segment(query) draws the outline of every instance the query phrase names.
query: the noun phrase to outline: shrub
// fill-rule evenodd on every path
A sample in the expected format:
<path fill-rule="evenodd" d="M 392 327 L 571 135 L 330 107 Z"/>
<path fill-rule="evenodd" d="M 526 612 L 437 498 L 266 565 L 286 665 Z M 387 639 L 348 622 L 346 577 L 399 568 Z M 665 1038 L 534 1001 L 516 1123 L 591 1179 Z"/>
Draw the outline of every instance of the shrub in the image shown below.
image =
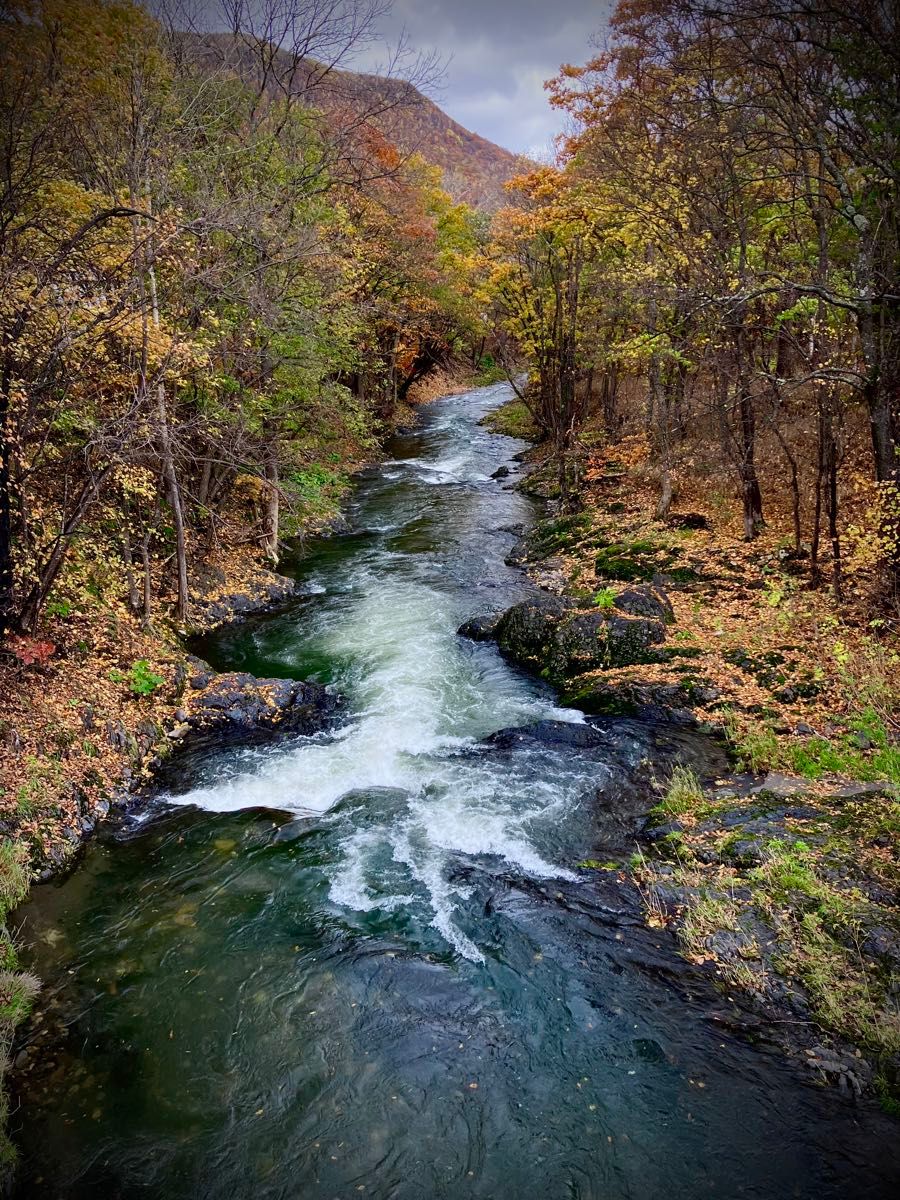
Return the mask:
<path fill-rule="evenodd" d="M 164 677 L 153 672 L 147 659 L 136 660 L 132 666 L 129 678 L 129 686 L 132 693 L 139 696 L 145 696 L 150 694 L 158 688 L 164 681 Z"/>

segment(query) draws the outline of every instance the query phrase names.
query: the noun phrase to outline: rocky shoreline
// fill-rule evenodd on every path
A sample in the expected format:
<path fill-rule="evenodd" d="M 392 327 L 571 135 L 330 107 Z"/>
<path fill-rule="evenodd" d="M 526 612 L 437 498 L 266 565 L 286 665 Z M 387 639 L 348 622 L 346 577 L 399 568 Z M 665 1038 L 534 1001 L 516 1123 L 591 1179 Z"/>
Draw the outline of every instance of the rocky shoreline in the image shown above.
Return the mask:
<path fill-rule="evenodd" d="M 830 777 L 817 781 L 773 771 L 758 773 L 736 770 L 706 778 L 677 766 L 671 780 L 659 782 L 640 812 L 626 813 L 634 852 L 590 863 L 588 874 L 633 885 L 641 895 L 646 923 L 666 932 L 682 955 L 711 979 L 730 1006 L 729 1024 L 751 1038 L 765 1038 L 808 1067 L 818 1081 L 835 1085 L 851 1099 L 876 1094 L 889 1111 L 900 1114 L 900 914 L 896 886 L 897 796 L 888 780 L 860 781 Z M 664 578 L 607 587 L 590 602 L 571 592 L 565 574 L 540 553 L 540 526 L 525 537 L 511 556 L 543 591 L 504 611 L 475 616 L 458 629 L 461 637 L 494 641 L 505 657 L 558 687 L 562 701 L 591 714 L 582 737 L 591 738 L 591 725 L 625 717 L 690 726 L 716 735 L 725 747 L 725 727 L 701 711 L 720 697 L 717 688 L 687 672 L 680 683 L 605 676 L 608 671 L 666 661 L 675 616 Z M 609 858 L 609 845 L 595 849 Z"/>
<path fill-rule="evenodd" d="M 136 705 L 133 721 L 105 721 L 100 728 L 90 704 L 81 712 L 84 734 L 104 740 L 121 761 L 116 785 L 96 795 L 74 784 L 69 786 L 69 815 L 53 827 L 32 872 L 36 882 L 46 882 L 70 866 L 82 843 L 93 834 L 100 821 L 142 805 L 155 788 L 174 778 L 182 757 L 226 743 L 255 742 L 283 734 L 313 734 L 328 725 L 340 707 L 340 699 L 320 685 L 297 680 L 259 678 L 246 672 L 216 672 L 208 663 L 184 651 L 175 657 L 170 674 L 161 684 L 166 694 L 151 715 L 143 715 Z M 189 633 L 206 633 L 280 608 L 298 594 L 296 581 L 258 567 L 249 577 L 245 590 L 235 589 L 198 603 Z"/>

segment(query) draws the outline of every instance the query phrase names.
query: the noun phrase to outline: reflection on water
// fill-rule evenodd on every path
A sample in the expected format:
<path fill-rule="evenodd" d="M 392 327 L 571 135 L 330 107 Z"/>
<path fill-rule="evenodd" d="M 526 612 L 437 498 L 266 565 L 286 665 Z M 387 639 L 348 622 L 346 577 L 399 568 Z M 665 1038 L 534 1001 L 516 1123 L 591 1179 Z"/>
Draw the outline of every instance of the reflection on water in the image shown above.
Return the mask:
<path fill-rule="evenodd" d="M 883 1197 L 898 1180 L 897 1126 L 874 1110 L 809 1087 L 777 1053 L 747 1046 L 713 1018 L 730 1006 L 673 956 L 666 937 L 643 927 L 634 894 L 613 879 L 597 885 L 576 864 L 606 838 L 608 813 L 641 802 L 650 774 L 680 756 L 719 771 L 718 750 L 697 735 L 624 721 L 609 724 L 585 750 L 532 738 L 508 746 L 482 740 L 498 729 L 547 719 L 579 723 L 580 713 L 559 709 L 548 690 L 504 665 L 491 647 L 460 641 L 453 631 L 469 614 L 512 603 L 529 585 L 503 562 L 515 538 L 503 529 L 530 518 L 527 501 L 489 476 L 520 447 L 474 423 L 508 392 L 500 386 L 440 402 L 417 435 L 397 440 L 391 460 L 362 477 L 351 514 L 355 533 L 323 543 L 296 565 L 306 594 L 287 611 L 209 640 L 201 651 L 219 665 L 327 681 L 349 698 L 348 719 L 335 733 L 188 762 L 158 815 L 92 845 L 79 869 L 60 886 L 37 889 L 25 916 L 35 964 L 49 984 L 43 1024 L 56 1030 L 26 1086 L 16 1121 L 25 1158 L 21 1196 L 189 1198 L 322 1198 L 537 1200 L 727 1197 Z"/>

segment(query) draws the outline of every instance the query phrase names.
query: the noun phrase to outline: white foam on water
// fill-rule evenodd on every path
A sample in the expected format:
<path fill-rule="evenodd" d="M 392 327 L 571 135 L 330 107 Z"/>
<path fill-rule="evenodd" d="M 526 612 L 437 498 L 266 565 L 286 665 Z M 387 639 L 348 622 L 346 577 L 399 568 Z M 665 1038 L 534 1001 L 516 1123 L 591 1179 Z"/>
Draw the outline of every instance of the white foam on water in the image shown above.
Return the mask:
<path fill-rule="evenodd" d="M 506 665 L 493 648 L 461 641 L 454 632 L 460 616 L 453 595 L 402 577 L 392 566 L 392 555 L 349 560 L 332 580 L 318 576 L 312 586 L 342 593 L 340 605 L 299 617 L 298 640 L 331 661 L 352 663 L 353 676 L 336 684 L 350 699 L 352 717 L 338 730 L 282 744 L 230 762 L 220 778 L 171 800 L 220 812 L 260 806 L 304 813 L 325 813 L 344 795 L 369 789 L 399 789 L 407 796 L 369 824 L 351 828 L 340 842 L 341 856 L 332 873 L 330 897 L 334 904 L 356 911 L 391 910 L 416 902 L 430 906 L 430 922 L 460 955 L 478 962 L 483 954 L 460 928 L 455 914 L 468 889 L 451 878 L 460 857 L 489 857 L 536 878 L 571 878 L 570 873 L 540 856 L 529 833 L 529 825 L 562 815 L 585 791 L 585 772 L 557 770 L 551 782 L 538 781 L 516 755 L 504 757 L 478 751 L 476 742 L 495 730 L 545 719 L 582 721 L 582 714 L 559 707 Z M 474 457 L 457 448 L 455 453 L 430 464 L 416 458 L 407 462 L 429 479 L 473 470 Z M 335 811 L 336 830 L 355 815 Z M 471 442 L 471 426 L 460 431 Z"/>

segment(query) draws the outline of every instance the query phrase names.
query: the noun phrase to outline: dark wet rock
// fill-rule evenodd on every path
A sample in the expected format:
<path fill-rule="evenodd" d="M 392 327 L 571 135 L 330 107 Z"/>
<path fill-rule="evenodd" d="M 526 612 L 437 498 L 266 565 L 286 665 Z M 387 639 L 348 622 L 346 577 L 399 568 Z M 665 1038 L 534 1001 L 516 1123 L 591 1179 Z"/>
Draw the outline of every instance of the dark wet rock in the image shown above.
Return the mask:
<path fill-rule="evenodd" d="M 572 605 L 558 597 L 546 594 L 540 594 L 532 598 L 521 602 L 502 613 L 493 632 L 500 649 L 510 657 L 524 665 L 531 665 L 539 670 L 545 666 L 552 651 L 554 635 L 563 617 L 570 612 Z"/>
<path fill-rule="evenodd" d="M 308 734 L 319 732 L 338 708 L 338 699 L 320 684 L 294 680 L 259 678 L 243 672 L 231 672 L 214 676 L 201 694 L 194 696 L 187 722 L 190 731 L 183 735 L 183 742 L 194 741 L 200 733 L 205 739 L 242 740 L 255 738 L 275 731 Z"/>
<path fill-rule="evenodd" d="M 669 623 L 674 620 L 674 612 L 668 597 L 663 589 L 652 584 L 647 584 L 626 589 L 616 597 L 614 603 L 616 608 L 631 615 L 647 617 Z"/>
<path fill-rule="evenodd" d="M 665 624 L 661 621 L 639 616 L 628 616 L 599 611 L 581 614 L 561 624 L 555 636 L 555 652 L 550 669 L 558 676 L 569 675 L 603 667 L 619 667 L 647 661 L 652 647 L 665 641 Z"/>
<path fill-rule="evenodd" d="M 706 948 L 719 960 L 725 962 L 745 959 L 748 953 L 754 949 L 754 939 L 742 930 L 723 930 L 714 931 L 705 940 Z"/>
<path fill-rule="evenodd" d="M 500 479 L 508 477 L 510 474 L 510 468 L 504 465 L 493 472 L 491 476 L 492 479 Z"/>
<path fill-rule="evenodd" d="M 501 614 L 496 613 L 475 616 L 464 622 L 457 630 L 458 635 L 474 641 L 484 641 L 492 639 Z"/>
<path fill-rule="evenodd" d="M 861 945 L 863 952 L 875 958 L 881 959 L 894 968 L 894 977 L 897 981 L 897 986 L 900 987 L 900 977 L 896 970 L 900 965 L 900 932 L 885 925 L 876 925 L 867 930 Z"/>
<path fill-rule="evenodd" d="M 765 851 L 765 840 L 758 837 L 739 837 L 733 840 L 729 840 L 723 848 L 720 855 L 721 859 L 735 866 L 746 868 L 757 866 L 763 862 Z"/>
<path fill-rule="evenodd" d="M 300 817 L 287 822 L 279 827 L 273 836 L 273 842 L 278 843 L 293 841 L 305 835 L 309 830 L 311 826 L 311 822 L 309 818 Z"/>
<path fill-rule="evenodd" d="M 210 665 L 204 660 L 194 655 L 189 655 L 186 660 L 186 679 L 187 687 L 193 691 L 201 690 L 209 686 L 216 674 Z M 187 720 L 187 712 L 183 709 L 179 711 L 184 715 L 177 716 L 177 720 Z M 183 698 L 188 706 L 191 702 L 190 693 Z"/>
<path fill-rule="evenodd" d="M 665 640 L 664 621 L 605 610 L 578 612 L 569 601 L 552 595 L 541 595 L 518 603 L 501 615 L 494 632 L 499 648 L 508 658 L 547 677 L 558 680 L 593 669 L 627 665 L 652 659 L 652 648 Z"/>
<path fill-rule="evenodd" d="M 571 747 L 580 749 L 604 745 L 608 744 L 608 736 L 589 724 L 544 720 L 528 726 L 500 730 L 485 739 L 483 744 L 504 749 L 509 749 L 526 742 L 538 742 L 546 745 Z"/>
<path fill-rule="evenodd" d="M 297 581 L 269 571 L 262 576 L 249 582 L 244 590 L 216 597 L 199 606 L 192 623 L 197 630 L 208 630 L 224 624 L 240 621 L 249 616 L 266 612 L 279 607 L 297 594 Z"/>
<path fill-rule="evenodd" d="M 671 840 L 676 836 L 684 832 L 684 827 L 679 821 L 673 821 L 658 825 L 652 824 L 643 830 L 643 839 L 651 844 L 657 844 L 667 840 Z"/>
<path fill-rule="evenodd" d="M 506 565 L 517 566 L 523 566 L 529 561 L 530 555 L 530 546 L 527 537 L 520 537 L 511 549 L 505 559 Z"/>
<path fill-rule="evenodd" d="M 698 689 L 686 684 L 647 683 L 638 681 L 614 684 L 606 683 L 594 674 L 583 679 L 576 677 L 561 694 L 562 702 L 591 715 L 608 717 L 633 716 L 652 721 L 663 720 L 680 723 L 696 723 L 690 706 L 697 701 Z"/>

